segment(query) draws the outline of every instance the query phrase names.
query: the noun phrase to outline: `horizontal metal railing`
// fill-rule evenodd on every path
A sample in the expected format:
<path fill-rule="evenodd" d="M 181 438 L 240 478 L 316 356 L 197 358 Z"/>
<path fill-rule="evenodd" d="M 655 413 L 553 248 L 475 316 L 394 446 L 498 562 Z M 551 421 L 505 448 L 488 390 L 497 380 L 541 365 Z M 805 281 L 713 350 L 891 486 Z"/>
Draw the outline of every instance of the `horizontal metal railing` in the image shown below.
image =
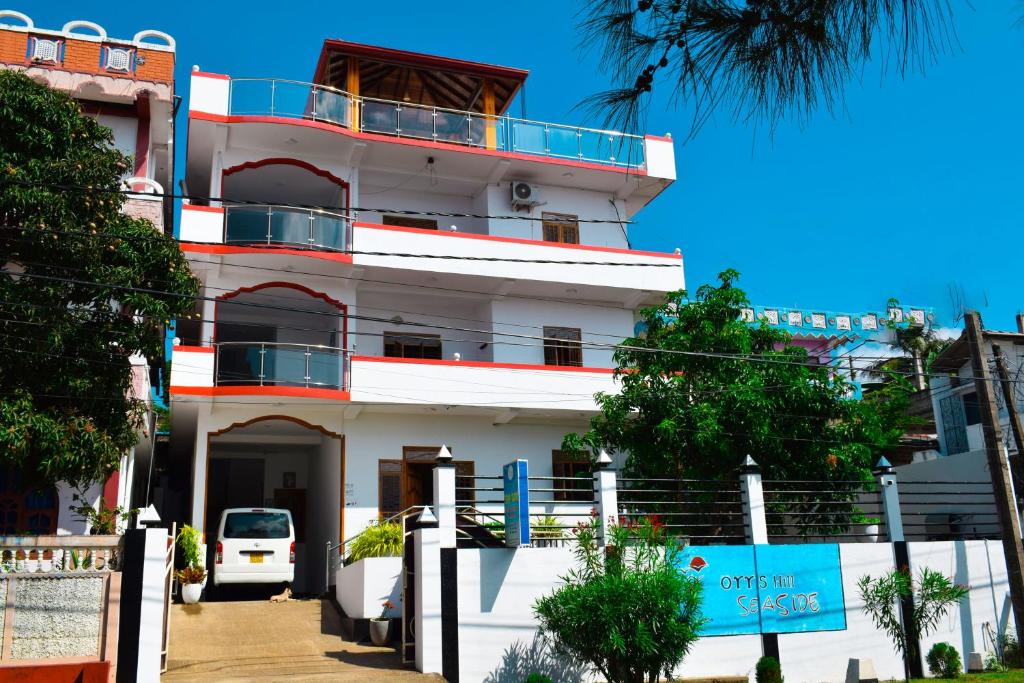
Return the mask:
<path fill-rule="evenodd" d="M 284 79 L 260 78 L 231 79 L 228 110 L 231 115 L 266 115 L 313 120 L 378 134 L 419 139 L 533 155 L 636 168 L 644 167 L 644 144 L 641 136 L 614 131 L 558 124 L 360 96 L 327 86 Z"/>
<path fill-rule="evenodd" d="M 290 246 L 307 249 L 338 251 L 346 251 L 350 248 L 351 218 L 345 214 L 315 209 L 303 209 L 272 205 L 227 205 L 224 214 L 224 244 L 255 244 L 275 246 Z"/>
<path fill-rule="evenodd" d="M 248 386 L 292 386 L 312 388 L 346 389 L 349 372 L 350 354 L 343 349 L 329 346 L 291 343 L 247 342 L 220 342 L 215 344 L 216 351 L 214 376 L 217 386 L 243 385 Z"/>
<path fill-rule="evenodd" d="M 620 513 L 619 523 L 629 525 L 647 520 L 664 529 L 667 534 L 694 544 L 743 543 L 747 521 L 741 492 L 738 481 L 720 480 L 637 478 L 616 477 L 617 496 Z"/>
<path fill-rule="evenodd" d="M 768 536 L 777 542 L 796 543 L 857 540 L 872 541 L 886 534 L 884 512 L 879 490 L 874 481 L 854 480 L 819 481 L 815 480 L 763 480 L 763 490 Z"/>

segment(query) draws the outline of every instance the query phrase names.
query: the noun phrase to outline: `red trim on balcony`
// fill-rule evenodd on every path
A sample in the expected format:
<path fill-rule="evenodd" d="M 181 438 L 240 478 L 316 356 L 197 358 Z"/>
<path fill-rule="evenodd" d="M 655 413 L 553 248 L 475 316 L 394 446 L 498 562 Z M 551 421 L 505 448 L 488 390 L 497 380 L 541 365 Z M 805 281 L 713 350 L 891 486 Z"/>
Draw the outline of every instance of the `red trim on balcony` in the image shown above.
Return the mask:
<path fill-rule="evenodd" d="M 219 123 L 261 123 L 283 125 L 293 125 L 324 130 L 349 136 L 357 139 L 407 145 L 429 149 L 448 150 L 499 158 L 548 163 L 556 165 L 619 173 L 637 176 L 648 176 L 645 168 L 608 165 L 604 164 L 513 152 L 485 149 L 455 144 L 352 131 L 339 125 L 324 122 L 285 117 L 237 115 L 223 115 L 197 111 L 191 111 L 188 118 Z"/>
<path fill-rule="evenodd" d="M 190 353 L 207 353 L 211 354 L 215 352 L 214 347 L 185 345 L 177 345 L 172 347 L 174 352 L 180 351 Z"/>
<path fill-rule="evenodd" d="M 217 207 L 201 205 L 187 204 L 182 203 L 182 210 L 217 213 L 221 214 L 225 213 L 223 207 Z"/>
<path fill-rule="evenodd" d="M 270 245 L 259 247 L 245 247 L 217 244 L 186 242 L 180 242 L 179 245 L 182 251 L 188 252 L 218 254 L 252 254 L 275 255 L 303 256 L 349 264 L 352 264 L 352 255 L 346 254 L 308 249 L 294 249 Z"/>
<path fill-rule="evenodd" d="M 199 71 L 192 71 L 191 74 L 192 76 L 201 77 L 224 80 L 229 80 L 231 79 L 230 75 L 209 72 Z"/>
<path fill-rule="evenodd" d="M 669 142 L 674 142 L 673 138 L 667 135 L 663 136 L 653 135 L 644 135 L 645 140 L 646 139 Z"/>
<path fill-rule="evenodd" d="M 242 171 L 273 165 L 289 165 L 299 167 L 327 180 L 343 188 L 346 193 L 346 199 L 350 187 L 349 183 L 327 171 L 305 161 L 293 158 L 274 157 L 245 162 L 223 170 L 221 175 L 226 176 Z"/>
<path fill-rule="evenodd" d="M 318 398 L 342 401 L 351 401 L 350 391 L 344 390 L 281 386 L 221 386 L 207 387 L 179 386 L 171 385 L 170 394 L 214 397 L 221 396 L 245 396 L 250 395 L 261 396 L 274 396 L 304 398 Z"/>
<path fill-rule="evenodd" d="M 435 237 L 453 237 L 538 246 L 634 255 L 673 259 L 682 259 L 682 255 L 602 246 L 579 244 L 570 244 L 518 238 L 458 232 L 453 232 L 396 226 L 390 226 L 361 222 L 355 222 L 352 227 L 380 230 L 411 233 Z"/>
<path fill-rule="evenodd" d="M 568 366 L 560 366 L 514 363 L 506 363 L 463 360 L 459 361 L 444 359 L 424 359 L 371 356 L 357 356 L 352 357 L 352 362 L 367 362 L 424 365 L 459 366 L 495 369 L 527 370 L 532 371 L 536 370 L 558 372 L 576 372 L 606 374 L 613 374 L 615 369 L 607 368 Z"/>

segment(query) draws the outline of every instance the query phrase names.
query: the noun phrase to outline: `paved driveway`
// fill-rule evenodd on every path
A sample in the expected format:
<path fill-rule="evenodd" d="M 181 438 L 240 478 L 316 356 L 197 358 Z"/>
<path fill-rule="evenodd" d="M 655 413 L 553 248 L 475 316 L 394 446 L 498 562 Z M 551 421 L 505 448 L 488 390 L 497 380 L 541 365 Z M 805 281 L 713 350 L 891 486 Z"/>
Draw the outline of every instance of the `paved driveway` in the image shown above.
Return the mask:
<path fill-rule="evenodd" d="M 360 645 L 342 640 L 338 613 L 330 603 L 316 599 L 273 604 L 266 601 L 218 602 L 171 606 L 171 633 L 168 668 L 161 681 L 230 681 L 330 680 L 342 682 L 399 681 L 444 681 L 440 676 L 420 674 L 403 666 L 397 653 L 391 649 Z"/>

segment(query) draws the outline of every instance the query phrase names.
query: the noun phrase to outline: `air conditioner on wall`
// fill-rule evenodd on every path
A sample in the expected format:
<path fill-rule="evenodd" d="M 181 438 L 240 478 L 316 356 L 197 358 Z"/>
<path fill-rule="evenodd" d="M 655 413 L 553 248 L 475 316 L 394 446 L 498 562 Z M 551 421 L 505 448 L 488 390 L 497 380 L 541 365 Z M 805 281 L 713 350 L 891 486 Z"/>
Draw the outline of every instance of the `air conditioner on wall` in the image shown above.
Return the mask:
<path fill-rule="evenodd" d="M 526 182 L 516 181 L 511 182 L 511 202 L 513 209 L 526 208 L 539 205 L 545 203 L 540 200 L 540 195 L 539 188 Z"/>

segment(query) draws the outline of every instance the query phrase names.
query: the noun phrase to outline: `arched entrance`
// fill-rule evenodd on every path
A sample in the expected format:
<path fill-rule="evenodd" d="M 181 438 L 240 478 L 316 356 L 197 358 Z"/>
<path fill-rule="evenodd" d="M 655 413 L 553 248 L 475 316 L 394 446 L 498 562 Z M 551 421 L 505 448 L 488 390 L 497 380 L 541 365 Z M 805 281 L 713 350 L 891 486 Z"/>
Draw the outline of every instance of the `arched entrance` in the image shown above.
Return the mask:
<path fill-rule="evenodd" d="M 344 440 L 341 435 L 300 419 L 284 415 L 269 415 L 242 422 L 209 434 L 207 443 L 205 507 L 203 527 L 208 541 L 208 565 L 216 571 L 213 555 L 219 521 L 224 510 L 230 508 L 284 508 L 292 513 L 296 534 L 295 581 L 294 588 L 297 593 L 319 593 L 324 590 L 325 543 L 339 539 L 343 527 Z"/>

